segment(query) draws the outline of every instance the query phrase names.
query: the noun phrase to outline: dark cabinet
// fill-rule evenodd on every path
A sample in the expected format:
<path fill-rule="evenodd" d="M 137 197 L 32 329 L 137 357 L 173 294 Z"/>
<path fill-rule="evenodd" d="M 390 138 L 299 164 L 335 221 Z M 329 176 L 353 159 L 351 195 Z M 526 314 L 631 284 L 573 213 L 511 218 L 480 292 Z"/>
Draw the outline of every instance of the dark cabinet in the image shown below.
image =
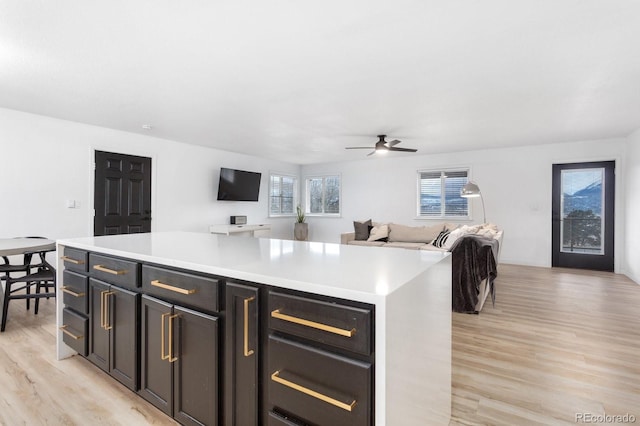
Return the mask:
<path fill-rule="evenodd" d="M 88 359 L 129 388 L 135 391 L 138 389 L 139 365 L 138 350 L 139 344 L 139 294 L 109 284 L 92 278 L 89 281 L 89 298 L 90 304 L 89 329 L 89 344 Z"/>
<path fill-rule="evenodd" d="M 61 258 L 65 269 L 62 274 L 62 282 L 60 288 L 64 305 L 62 319 L 61 329 L 63 342 L 76 351 L 81 355 L 86 357 L 88 352 L 89 313 L 88 304 L 88 277 L 86 276 L 88 264 L 88 253 L 83 250 L 69 248 L 65 248 Z"/>
<path fill-rule="evenodd" d="M 183 425 L 268 426 L 333 425 L 369 426 L 375 424 L 374 403 L 374 325 L 375 311 L 372 305 L 219 277 L 70 248 L 64 248 L 62 338 L 65 343 L 162 411 Z"/>
<path fill-rule="evenodd" d="M 219 416 L 218 373 L 218 318 L 144 295 L 141 302 L 141 360 L 141 384 L 139 394 L 148 401 L 181 423 L 187 425 L 217 425 Z"/>
<path fill-rule="evenodd" d="M 231 282 L 226 284 L 226 306 L 225 371 L 225 426 L 253 426 L 259 424 L 259 363 L 261 356 L 261 351 L 259 339 L 259 292 L 258 288 Z"/>
<path fill-rule="evenodd" d="M 320 300 L 310 295 L 297 295 L 269 290 L 268 299 L 269 334 L 268 339 L 268 367 L 265 376 L 265 387 L 268 397 L 267 408 L 269 412 L 267 423 L 271 425 L 338 425 L 369 426 L 374 424 L 373 405 L 373 358 L 372 354 L 373 312 L 371 306 L 354 306 L 348 302 L 335 300 Z"/>

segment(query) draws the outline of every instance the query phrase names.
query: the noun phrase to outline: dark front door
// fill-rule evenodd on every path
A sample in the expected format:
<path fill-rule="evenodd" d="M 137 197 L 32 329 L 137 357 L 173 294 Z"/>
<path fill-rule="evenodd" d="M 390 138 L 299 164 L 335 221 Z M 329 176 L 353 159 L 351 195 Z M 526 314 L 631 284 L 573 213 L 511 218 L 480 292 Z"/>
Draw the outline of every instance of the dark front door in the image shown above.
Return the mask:
<path fill-rule="evenodd" d="M 105 235 L 151 232 L 151 158 L 99 151 L 95 151 L 95 174 L 94 207 L 95 211 L 94 224 L 94 236 Z"/>
<path fill-rule="evenodd" d="M 601 162 L 558 164 L 553 165 L 552 235 L 553 240 L 552 255 L 552 266 L 609 271 L 614 271 L 614 204 L 615 182 L 615 161 Z"/>

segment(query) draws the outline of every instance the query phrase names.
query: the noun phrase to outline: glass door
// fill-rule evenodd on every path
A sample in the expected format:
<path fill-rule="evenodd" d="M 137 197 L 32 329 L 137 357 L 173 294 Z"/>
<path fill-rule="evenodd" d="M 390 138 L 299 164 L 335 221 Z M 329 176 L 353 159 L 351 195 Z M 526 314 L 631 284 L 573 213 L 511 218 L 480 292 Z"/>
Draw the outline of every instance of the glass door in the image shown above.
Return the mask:
<path fill-rule="evenodd" d="M 615 162 L 557 164 L 553 166 L 553 182 L 552 231 L 553 243 L 552 266 L 613 271 L 614 267 L 613 239 L 614 217 Z"/>

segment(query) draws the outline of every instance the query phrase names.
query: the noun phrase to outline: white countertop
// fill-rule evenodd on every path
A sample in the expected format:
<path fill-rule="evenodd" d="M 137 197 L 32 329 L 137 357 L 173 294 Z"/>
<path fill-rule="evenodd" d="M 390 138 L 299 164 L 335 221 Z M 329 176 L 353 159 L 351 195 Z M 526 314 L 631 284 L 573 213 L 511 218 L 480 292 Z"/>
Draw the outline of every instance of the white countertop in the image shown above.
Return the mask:
<path fill-rule="evenodd" d="M 378 247 L 363 247 L 326 243 L 283 240 L 263 238 L 242 238 L 204 233 L 176 232 L 157 232 L 151 233 L 93 237 L 57 240 L 58 245 L 74 247 L 143 261 L 286 288 L 370 303 L 377 303 L 437 263 L 450 253 L 445 253 Z"/>

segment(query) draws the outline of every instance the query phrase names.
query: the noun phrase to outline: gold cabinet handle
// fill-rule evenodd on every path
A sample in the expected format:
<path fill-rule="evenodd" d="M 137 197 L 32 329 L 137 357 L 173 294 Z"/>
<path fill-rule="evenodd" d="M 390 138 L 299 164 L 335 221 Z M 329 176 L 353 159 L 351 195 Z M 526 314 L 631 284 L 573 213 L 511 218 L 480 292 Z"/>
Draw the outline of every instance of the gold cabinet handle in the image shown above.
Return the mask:
<path fill-rule="evenodd" d="M 85 263 L 84 261 L 75 259 L 67 256 L 62 256 L 61 258 L 63 261 L 78 265 L 81 265 Z"/>
<path fill-rule="evenodd" d="M 107 268 L 102 265 L 95 265 L 94 264 L 93 269 L 114 275 L 123 275 L 127 273 L 129 271 L 125 270 L 115 270 Z"/>
<path fill-rule="evenodd" d="M 161 359 L 166 361 L 169 357 L 169 355 L 165 355 L 165 317 L 169 316 L 172 314 L 170 313 L 166 313 L 161 315 Z"/>
<path fill-rule="evenodd" d="M 275 318 L 309 327 L 336 334 L 346 337 L 352 337 L 356 333 L 356 329 L 347 330 L 316 322 L 284 314 L 278 309 L 271 312 L 271 316 Z"/>
<path fill-rule="evenodd" d="M 68 329 L 67 331 L 68 325 L 64 325 L 59 328 L 63 333 L 64 333 L 76 340 L 82 339 L 83 337 L 83 335 L 76 335 L 71 332 Z"/>
<path fill-rule="evenodd" d="M 249 303 L 255 299 L 255 297 L 251 297 L 244 300 L 244 356 L 247 357 L 251 356 L 254 352 L 253 350 L 249 350 L 249 335 L 248 337 L 249 331 L 249 316 L 248 312 L 249 308 Z"/>
<path fill-rule="evenodd" d="M 328 396 L 315 391 L 280 377 L 280 371 L 278 370 L 271 375 L 271 379 L 275 382 L 283 385 L 318 399 L 335 406 L 347 411 L 351 412 L 356 404 L 357 401 L 355 400 L 349 404 L 337 400 Z"/>
<path fill-rule="evenodd" d="M 62 286 L 61 289 L 63 292 L 71 295 L 75 297 L 81 297 L 85 296 L 85 293 L 83 292 L 77 292 L 71 289 L 70 287 L 66 286 Z"/>
<path fill-rule="evenodd" d="M 175 292 L 188 295 L 196 293 L 196 289 L 185 289 L 178 287 L 172 286 L 168 284 L 163 283 L 158 280 L 154 280 L 149 283 L 153 286 L 161 288 Z"/>
<path fill-rule="evenodd" d="M 178 358 L 173 356 L 173 320 L 179 316 L 176 314 L 166 313 L 161 315 L 161 360 L 167 360 L 171 363 L 176 361 Z M 168 342 L 168 350 L 165 354 L 165 318 L 169 317 L 168 318 L 169 335 Z"/>
<path fill-rule="evenodd" d="M 107 290 L 105 291 L 101 291 L 101 327 L 106 330 L 109 330 L 113 328 L 109 323 L 110 318 L 109 317 L 109 305 L 108 296 L 109 296 L 115 293 L 112 291 Z"/>
<path fill-rule="evenodd" d="M 173 338 L 173 320 L 179 316 L 175 314 L 169 316 L 169 348 L 168 361 L 171 363 L 175 362 L 178 358 L 173 356 L 173 345 L 174 347 Z"/>

